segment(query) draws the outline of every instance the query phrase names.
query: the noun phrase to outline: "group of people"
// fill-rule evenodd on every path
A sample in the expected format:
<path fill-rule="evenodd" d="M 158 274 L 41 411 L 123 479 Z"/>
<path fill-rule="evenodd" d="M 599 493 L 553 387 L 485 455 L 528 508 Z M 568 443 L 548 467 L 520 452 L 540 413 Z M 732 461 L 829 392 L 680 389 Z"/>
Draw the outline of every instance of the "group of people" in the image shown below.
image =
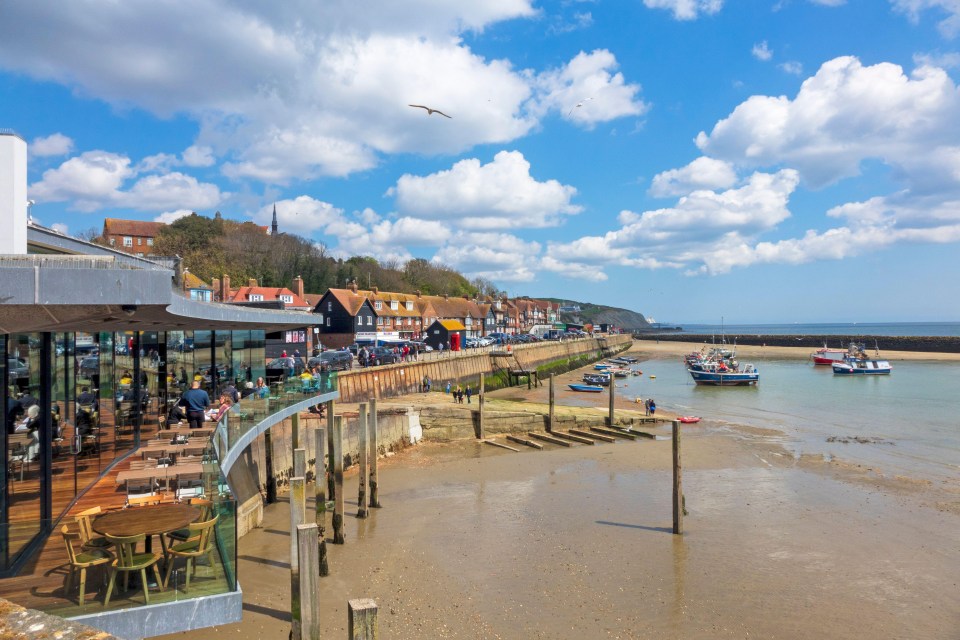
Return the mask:
<path fill-rule="evenodd" d="M 647 416 L 655 416 L 656 406 L 654 399 L 650 398 L 644 401 L 644 405 Z"/>
<path fill-rule="evenodd" d="M 458 384 L 455 389 L 451 388 L 451 383 L 447 381 L 446 388 L 446 392 L 451 394 L 454 402 L 463 405 L 465 397 L 468 404 L 470 403 L 473 392 L 470 386 L 467 384 L 465 389 Z"/>

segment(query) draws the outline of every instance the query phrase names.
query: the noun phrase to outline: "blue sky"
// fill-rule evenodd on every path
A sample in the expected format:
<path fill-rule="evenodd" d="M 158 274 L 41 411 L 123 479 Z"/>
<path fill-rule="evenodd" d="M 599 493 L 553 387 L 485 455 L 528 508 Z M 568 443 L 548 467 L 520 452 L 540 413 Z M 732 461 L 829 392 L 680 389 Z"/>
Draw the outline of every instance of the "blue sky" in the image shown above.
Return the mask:
<path fill-rule="evenodd" d="M 101 226 L 104 216 L 168 221 L 192 211 L 266 223 L 275 202 L 282 229 L 312 238 L 337 255 L 365 254 L 393 262 L 421 256 L 491 280 L 513 295 L 550 296 L 628 307 L 665 322 L 705 322 L 953 321 L 960 320 L 960 292 L 955 265 L 960 233 L 960 5 L 957 0 L 649 0 L 536 2 L 532 0 L 369 2 L 289 0 L 272 7 L 230 0 L 23 2 L 0 3 L 0 127 L 14 129 L 29 142 L 32 215 L 43 224 L 74 233 Z M 408 106 L 412 102 L 439 109 L 452 118 Z"/>

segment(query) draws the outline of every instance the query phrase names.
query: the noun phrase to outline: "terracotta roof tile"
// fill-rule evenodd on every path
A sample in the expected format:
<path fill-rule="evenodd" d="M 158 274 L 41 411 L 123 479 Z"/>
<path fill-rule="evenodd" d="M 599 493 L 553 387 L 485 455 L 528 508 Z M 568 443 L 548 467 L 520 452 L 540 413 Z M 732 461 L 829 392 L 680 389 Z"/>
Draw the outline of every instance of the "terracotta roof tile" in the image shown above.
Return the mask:
<path fill-rule="evenodd" d="M 147 237 L 156 237 L 160 228 L 166 226 L 164 223 L 156 222 L 105 218 L 104 223 L 104 235 L 117 235 Z"/>

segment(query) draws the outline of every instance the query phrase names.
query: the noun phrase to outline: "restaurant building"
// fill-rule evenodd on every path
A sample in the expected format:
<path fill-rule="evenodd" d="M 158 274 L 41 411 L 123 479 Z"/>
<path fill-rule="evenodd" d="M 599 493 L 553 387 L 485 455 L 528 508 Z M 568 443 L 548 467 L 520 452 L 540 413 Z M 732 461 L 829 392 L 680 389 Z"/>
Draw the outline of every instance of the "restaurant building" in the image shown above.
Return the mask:
<path fill-rule="evenodd" d="M 273 425 L 310 406 L 337 398 L 335 373 L 314 389 L 278 387 L 272 397 L 242 400 L 239 407 L 195 434 L 165 430 L 170 409 L 194 380 L 213 397 L 230 384 L 238 387 L 265 375 L 265 346 L 267 333 L 307 329 L 315 322 L 313 314 L 239 307 L 190 299 L 175 269 L 112 249 L 84 242 L 28 222 L 26 207 L 26 143 L 17 135 L 0 133 L 0 351 L 0 402 L 5 408 L 0 440 L 7 461 L 0 474 L 0 596 L 21 605 L 79 621 L 124 637 L 146 637 L 238 621 L 242 611 L 242 594 L 237 573 L 237 500 L 228 478 L 246 447 Z M 97 522 L 147 522 L 154 527 L 163 518 L 145 517 L 138 509 L 159 509 L 153 513 L 190 518 L 209 517 L 213 528 L 209 552 L 186 591 L 182 566 L 165 588 L 150 587 L 148 605 L 142 586 L 114 592 L 107 606 L 99 567 L 90 568 L 82 604 L 77 580 L 67 585 L 66 574 L 83 562 L 67 553 L 68 544 L 92 543 L 80 522 L 92 523 L 95 535 L 112 533 L 98 530 Z M 164 504 L 118 511 L 136 494 Z M 144 530 L 146 546 L 167 532 Z M 190 435 L 187 444 L 173 444 L 171 434 Z M 203 497 L 195 506 L 176 502 Z M 86 517 L 91 509 L 112 513 Z"/>

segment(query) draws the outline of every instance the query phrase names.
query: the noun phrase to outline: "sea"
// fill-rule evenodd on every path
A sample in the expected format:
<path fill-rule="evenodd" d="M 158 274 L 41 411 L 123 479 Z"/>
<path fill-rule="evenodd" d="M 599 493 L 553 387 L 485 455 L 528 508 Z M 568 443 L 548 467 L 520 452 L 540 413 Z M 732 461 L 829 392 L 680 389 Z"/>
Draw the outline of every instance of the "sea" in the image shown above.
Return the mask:
<path fill-rule="evenodd" d="M 778 324 L 680 324 L 684 333 L 701 334 L 724 334 L 728 336 L 745 335 L 821 335 L 862 336 L 960 336 L 960 322 L 911 322 L 909 323 L 825 323 L 803 324 L 798 323 Z"/>
<path fill-rule="evenodd" d="M 724 429 L 739 433 L 732 425 L 746 425 L 777 430 L 784 435 L 774 437 L 795 455 L 810 454 L 845 460 L 883 473 L 936 482 L 956 482 L 960 474 L 960 362 L 914 361 L 894 361 L 891 376 L 836 377 L 829 366 L 815 366 L 809 361 L 771 357 L 751 360 L 761 373 L 757 386 L 720 388 L 695 385 L 680 358 L 659 357 L 638 364 L 644 375 L 618 380 L 618 393 L 628 397 L 653 398 L 660 408 L 681 415 L 701 415 L 703 428 Z M 858 437 L 869 440 L 864 444 L 852 440 Z"/>

